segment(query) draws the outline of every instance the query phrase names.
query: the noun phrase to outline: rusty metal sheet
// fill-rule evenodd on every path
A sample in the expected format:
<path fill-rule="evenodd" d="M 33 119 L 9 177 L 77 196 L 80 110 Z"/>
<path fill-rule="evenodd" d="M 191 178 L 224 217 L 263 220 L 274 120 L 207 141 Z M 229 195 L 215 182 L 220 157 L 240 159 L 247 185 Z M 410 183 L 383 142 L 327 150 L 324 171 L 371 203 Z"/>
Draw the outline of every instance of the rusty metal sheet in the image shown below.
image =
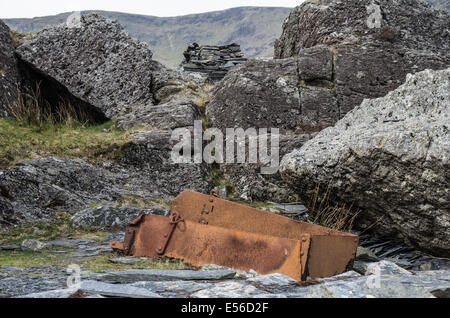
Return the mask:
<path fill-rule="evenodd" d="M 307 223 L 300 222 L 284 217 L 218 198 L 214 193 L 206 195 L 186 190 L 173 201 L 170 218 L 158 216 L 142 216 L 133 221 L 127 229 L 123 243 L 115 242 L 110 243 L 112 248 L 137 257 L 168 257 L 181 259 L 195 266 L 201 266 L 207 264 L 215 264 L 246 271 L 252 269 L 261 274 L 281 273 L 298 280 L 303 280 L 308 276 L 312 278 L 330 277 L 345 272 L 353 265 L 359 240 L 358 236 Z"/>
<path fill-rule="evenodd" d="M 286 238 L 273 237 L 260 234 L 237 231 L 230 229 L 201 224 L 187 220 L 178 223 L 173 227 L 169 218 L 160 216 L 149 215 L 142 218 L 135 235 L 135 243 L 131 251 L 132 255 L 136 257 L 148 257 L 155 258 L 160 256 L 168 237 L 171 236 L 164 251 L 164 256 L 183 260 L 195 266 L 200 266 L 208 264 L 216 264 L 229 267 L 234 269 L 248 271 L 252 269 L 261 274 L 281 273 L 299 281 L 305 278 L 308 253 L 310 242 L 310 235 L 306 233 L 302 235 L 301 240 L 297 240 Z M 123 244 L 112 241 L 111 247 L 123 250 Z"/>
<path fill-rule="evenodd" d="M 307 233 L 311 238 L 311 249 L 308 259 L 308 275 L 313 278 L 329 277 L 344 272 L 352 266 L 356 253 L 359 241 L 358 236 L 308 223 L 300 222 L 278 215 L 233 202 L 228 201 L 218 198 L 214 194 L 206 195 L 190 191 L 184 191 L 172 202 L 172 211 L 177 211 L 184 219 L 204 224 L 245 232 L 262 234 L 269 236 L 299 240 Z"/>

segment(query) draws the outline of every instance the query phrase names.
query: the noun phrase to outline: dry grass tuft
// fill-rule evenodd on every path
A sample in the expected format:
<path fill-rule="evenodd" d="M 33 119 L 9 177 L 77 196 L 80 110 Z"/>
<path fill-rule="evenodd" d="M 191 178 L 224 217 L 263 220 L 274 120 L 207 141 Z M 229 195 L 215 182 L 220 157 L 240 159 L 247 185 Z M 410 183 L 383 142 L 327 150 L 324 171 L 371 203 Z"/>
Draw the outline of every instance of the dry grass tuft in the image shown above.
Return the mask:
<path fill-rule="evenodd" d="M 320 186 L 317 186 L 314 193 L 309 202 L 308 207 L 310 217 L 315 224 L 317 224 L 340 231 L 345 231 L 349 232 L 353 229 L 354 221 L 360 213 L 360 210 L 354 210 L 353 205 L 347 206 L 346 204 L 340 205 L 332 205 L 330 202 L 330 186 L 328 186 L 325 192 L 321 194 Z"/>
<path fill-rule="evenodd" d="M 47 101 L 42 98 L 40 84 L 36 83 L 36 88 L 29 93 L 23 92 L 18 86 L 17 91 L 17 96 L 16 101 L 12 104 L 8 101 L 8 107 L 11 114 L 21 125 L 28 127 L 32 127 L 39 131 L 43 130 L 45 127 L 57 125 L 62 125 L 68 127 L 85 126 L 94 122 L 93 117 L 85 110 L 75 107 L 68 101 L 62 100 L 56 105 L 50 105 Z"/>

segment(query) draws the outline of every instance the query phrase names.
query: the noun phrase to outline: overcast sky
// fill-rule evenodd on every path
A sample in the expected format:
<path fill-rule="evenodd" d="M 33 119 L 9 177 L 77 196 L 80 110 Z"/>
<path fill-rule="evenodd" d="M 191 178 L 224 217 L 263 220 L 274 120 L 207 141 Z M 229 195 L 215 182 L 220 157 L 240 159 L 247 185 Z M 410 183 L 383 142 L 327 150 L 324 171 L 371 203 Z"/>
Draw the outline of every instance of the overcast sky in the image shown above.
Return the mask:
<path fill-rule="evenodd" d="M 264 6 L 295 7 L 303 0 L 227 0 L 223 1 L 211 0 L 160 0 L 156 1 L 148 0 L 37 0 L 0 0 L 0 18 L 27 18 L 58 14 L 64 12 L 88 10 L 98 10 L 115 11 L 165 17 L 220 10 L 241 6 Z"/>

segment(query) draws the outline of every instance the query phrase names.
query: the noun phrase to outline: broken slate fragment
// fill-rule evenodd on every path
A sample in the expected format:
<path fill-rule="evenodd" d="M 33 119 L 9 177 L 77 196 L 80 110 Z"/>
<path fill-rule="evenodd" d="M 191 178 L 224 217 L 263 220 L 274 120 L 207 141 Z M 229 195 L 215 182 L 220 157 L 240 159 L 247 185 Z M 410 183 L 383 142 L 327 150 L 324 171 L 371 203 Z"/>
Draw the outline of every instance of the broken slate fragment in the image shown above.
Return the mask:
<path fill-rule="evenodd" d="M 26 295 L 15 297 L 18 298 L 36 298 L 34 299 L 41 298 L 47 299 L 52 298 L 69 298 L 74 292 L 70 290 L 66 289 L 62 289 L 60 290 L 54 290 L 43 292 L 38 293 L 34 293 Z"/>
<path fill-rule="evenodd" d="M 22 242 L 21 247 L 26 250 L 30 250 L 36 252 L 48 249 L 52 246 L 45 243 L 43 243 L 37 240 L 29 239 L 27 239 Z"/>
<path fill-rule="evenodd" d="M 413 274 L 409 271 L 404 269 L 393 263 L 389 261 L 382 261 L 378 263 L 374 263 L 369 265 L 365 274 L 366 276 L 373 275 L 380 275 L 384 276 L 389 275 L 395 276 L 396 275 L 411 275 Z"/>
<path fill-rule="evenodd" d="M 91 294 L 114 297 L 137 298 L 162 298 L 162 297 L 148 290 L 141 288 L 125 285 L 116 285 L 110 284 L 94 281 L 83 281 L 80 285 L 79 289 L 85 293 Z"/>
<path fill-rule="evenodd" d="M 7 251 L 19 250 L 20 248 L 20 246 L 14 245 L 11 245 L 7 246 L 0 246 L 0 250 Z"/>
<path fill-rule="evenodd" d="M 150 214 L 168 216 L 170 212 L 169 209 L 159 207 L 143 208 L 120 207 L 104 206 L 86 209 L 79 212 L 74 215 L 71 220 L 72 224 L 75 228 L 92 227 L 112 228 L 117 227 L 125 227 L 135 219 L 141 215 L 146 214 Z"/>
<path fill-rule="evenodd" d="M 127 271 L 113 272 L 109 272 L 105 274 L 100 274 L 93 277 L 93 279 L 109 283 L 122 283 L 120 284 L 133 283 L 147 281 L 187 281 L 192 280 L 196 281 L 209 280 L 221 280 L 232 279 L 236 276 L 236 271 L 229 270 L 207 271 L 176 270 L 125 270 Z"/>
<path fill-rule="evenodd" d="M 129 265 L 133 265 L 141 261 L 140 259 L 132 257 L 115 257 L 110 259 L 109 258 L 109 262 L 117 264 Z"/>
<path fill-rule="evenodd" d="M 356 260 L 358 261 L 367 262 L 375 262 L 379 261 L 379 259 L 373 252 L 366 248 L 362 247 L 358 247 L 357 252 Z"/>

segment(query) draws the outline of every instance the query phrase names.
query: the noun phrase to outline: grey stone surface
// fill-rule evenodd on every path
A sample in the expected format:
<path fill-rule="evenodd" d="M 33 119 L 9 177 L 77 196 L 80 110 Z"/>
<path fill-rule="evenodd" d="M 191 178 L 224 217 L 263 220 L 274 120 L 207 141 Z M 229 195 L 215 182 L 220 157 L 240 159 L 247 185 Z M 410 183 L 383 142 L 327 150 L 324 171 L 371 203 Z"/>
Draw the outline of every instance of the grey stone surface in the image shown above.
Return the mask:
<path fill-rule="evenodd" d="M 141 107 L 130 113 L 119 117 L 117 121 L 118 127 L 124 130 L 127 130 L 138 127 L 150 127 L 154 129 L 167 129 L 167 130 L 194 126 L 194 121 L 199 119 L 200 113 L 196 104 L 189 100 L 179 100 L 177 101 L 165 103 L 154 106 L 152 105 L 144 107 Z M 168 85 L 163 89 L 167 90 Z"/>
<path fill-rule="evenodd" d="M 139 258 L 131 257 L 114 257 L 109 259 L 109 262 L 117 264 L 132 265 L 133 265 L 141 261 Z"/>
<path fill-rule="evenodd" d="M 334 203 L 349 203 L 365 212 L 357 220 L 362 229 L 377 223 L 371 231 L 386 237 L 399 238 L 408 244 L 429 252 L 433 255 L 448 256 L 450 243 L 448 234 L 450 225 L 448 212 L 450 208 L 448 183 L 449 175 L 450 140 L 448 130 L 448 124 L 450 120 L 450 69 L 439 71 L 427 70 L 408 77 L 406 83 L 383 98 L 365 101 L 334 126 L 323 131 L 315 138 L 307 143 L 301 148 L 285 156 L 281 163 L 281 172 L 284 178 L 301 196 L 310 195 L 318 184 L 324 188 L 330 185 Z"/>
<path fill-rule="evenodd" d="M 20 246 L 14 245 L 9 245 L 7 246 L 0 246 L 0 250 L 9 251 L 15 250 L 19 250 L 20 248 Z"/>
<path fill-rule="evenodd" d="M 383 276 L 388 275 L 392 276 L 399 275 L 412 275 L 412 273 L 400 267 L 394 263 L 387 261 L 381 261 L 381 262 L 369 264 L 366 271 L 365 275 L 367 276 L 374 275 L 381 275 Z"/>
<path fill-rule="evenodd" d="M 105 274 L 100 274 L 92 278 L 101 281 L 111 283 L 133 283 L 143 281 L 170 281 L 193 280 L 201 281 L 208 280 L 222 280 L 231 279 L 235 277 L 237 271 L 229 270 L 203 271 L 177 270 L 125 270 L 127 271 L 115 272 L 111 271 Z"/>
<path fill-rule="evenodd" d="M 248 278 L 247 282 L 255 284 L 266 285 L 273 285 L 282 286 L 297 283 L 297 281 L 284 275 L 280 274 L 271 274 L 269 275 L 260 275 L 253 278 Z"/>
<path fill-rule="evenodd" d="M 0 192 L 0 226 L 8 226 L 13 224 L 14 222 L 14 209 L 12 205 L 8 199 L 3 196 L 2 192 Z"/>
<path fill-rule="evenodd" d="M 163 297 L 146 289 L 136 287 L 127 285 L 118 285 L 110 284 L 94 281 L 82 281 L 78 289 L 86 293 L 92 294 L 96 294 L 104 296 L 118 297 L 131 298 L 161 298 Z"/>
<path fill-rule="evenodd" d="M 145 281 L 143 282 L 137 282 L 130 285 L 136 287 L 146 289 L 158 294 L 164 297 L 175 298 L 189 298 L 193 294 L 201 290 L 207 289 L 213 287 L 214 283 L 207 281 Z"/>
<path fill-rule="evenodd" d="M 55 27 L 46 29 L 40 32 L 17 49 L 20 59 L 28 63 L 40 72 L 54 79 L 66 87 L 70 93 L 101 111 L 109 118 L 113 118 L 120 114 L 124 114 L 132 108 L 142 107 L 155 104 L 152 89 L 152 72 L 159 69 L 160 65 L 152 60 L 152 53 L 147 44 L 143 43 L 131 38 L 123 29 L 118 22 L 109 20 L 98 15 L 92 14 L 80 18 L 69 26 L 65 23 Z"/>
<path fill-rule="evenodd" d="M 313 47 L 302 50 L 298 58 L 298 71 L 299 79 L 307 82 L 317 80 L 323 80 L 332 81 L 333 77 L 333 72 L 332 53 L 326 45 L 318 45 Z"/>
<path fill-rule="evenodd" d="M 0 117 L 10 115 L 9 105 L 11 105 L 15 102 L 17 91 L 17 85 L 19 81 L 19 76 L 16 59 L 14 55 L 14 50 L 10 34 L 10 29 L 4 22 L 0 20 Z"/>
<path fill-rule="evenodd" d="M 261 174 L 261 167 L 264 166 L 260 161 L 256 164 L 247 163 L 243 164 L 229 164 L 225 163 L 220 166 L 224 174 L 233 185 L 235 192 L 244 198 L 249 201 L 257 201 L 264 202 L 268 201 L 283 202 L 289 201 L 294 193 L 289 188 L 287 184 L 283 181 L 279 172 L 269 175 L 265 175 Z M 280 158 L 287 154 L 295 149 L 299 148 L 305 143 L 313 137 L 313 134 L 302 134 L 298 135 L 279 135 L 279 150 Z M 246 151 L 248 156 L 249 145 L 247 140 L 246 145 Z M 271 135 L 269 134 L 267 137 L 270 142 Z M 238 154 L 236 150 L 235 155 Z"/>
<path fill-rule="evenodd" d="M 365 275 L 366 272 L 370 263 L 361 261 L 355 261 L 353 266 L 353 270 L 358 273 L 364 275 Z"/>
<path fill-rule="evenodd" d="M 211 120 L 214 126 L 225 132 L 225 129 L 237 127 L 245 129 L 250 128 L 279 128 L 283 131 L 295 131 L 300 124 L 301 116 L 300 94 L 298 89 L 297 64 L 295 59 L 291 58 L 277 61 L 269 61 L 251 60 L 229 72 L 222 82 L 218 84 L 213 92 L 213 98 L 207 107 L 206 114 Z"/>
<path fill-rule="evenodd" d="M 169 216 L 170 212 L 168 209 L 157 207 L 145 208 L 115 207 L 111 206 L 103 206 L 95 208 L 91 208 L 78 212 L 71 218 L 72 224 L 75 228 L 92 227 L 111 228 L 122 227 L 122 228 L 127 226 L 138 217 L 145 214 L 152 214 L 165 216 Z"/>
<path fill-rule="evenodd" d="M 449 40 L 450 12 L 434 9 L 419 0 L 383 1 L 361 0 L 339 1 L 306 1 L 293 10 L 283 26 L 283 35 L 275 42 L 275 58 L 283 59 L 297 56 L 299 61 L 299 74 L 307 87 L 326 88 L 315 93 L 315 98 L 329 100 L 321 102 L 316 110 L 320 115 L 325 114 L 325 121 L 336 121 L 361 103 L 363 99 L 380 97 L 395 89 L 405 81 L 406 75 L 427 69 L 442 69 L 449 65 L 450 57 L 448 47 Z M 335 95 L 335 99 L 330 99 L 330 95 Z"/>
<path fill-rule="evenodd" d="M 44 250 L 49 249 L 51 246 L 45 243 L 41 242 L 37 240 L 31 239 L 27 239 L 22 242 L 21 247 L 27 249 L 31 250 L 36 252 Z"/>
<path fill-rule="evenodd" d="M 17 298 L 32 298 L 37 299 L 41 298 L 46 299 L 52 298 L 50 299 L 67 298 L 74 294 L 74 291 L 66 289 L 62 289 L 60 290 L 54 290 L 43 292 L 30 294 L 16 297 Z"/>
<path fill-rule="evenodd" d="M 379 258 L 372 252 L 368 249 L 363 247 L 358 247 L 357 251 L 356 260 L 358 261 L 371 262 L 375 262 L 379 260 Z"/>
<path fill-rule="evenodd" d="M 41 276 L 46 272 L 40 272 L 41 277 L 37 276 L 33 276 L 24 271 L 20 272 L 10 272 L 8 276 L 0 279 L 0 297 L 12 297 L 29 294 L 62 289 L 65 287 L 65 277 L 59 278 L 46 278 Z"/>
<path fill-rule="evenodd" d="M 221 282 L 213 285 L 209 288 L 201 290 L 191 295 L 192 298 L 260 298 L 269 297 L 271 294 L 263 291 L 252 285 L 245 282 L 232 281 L 230 282 Z"/>
<path fill-rule="evenodd" d="M 218 46 L 212 45 L 207 45 L 201 46 L 194 42 L 193 44 L 189 45 L 187 49 L 183 54 L 185 58 L 181 65 L 185 71 L 203 73 L 208 75 L 208 79 L 213 80 L 221 80 L 229 70 L 234 67 L 241 64 L 247 60 L 241 50 L 241 46 L 235 43 L 227 45 L 222 45 Z"/>
<path fill-rule="evenodd" d="M 306 293 L 302 294 L 308 298 L 435 298 L 430 292 L 444 288 L 448 288 L 450 282 L 448 278 L 448 272 L 422 272 L 421 274 L 415 275 L 380 275 L 382 276 L 374 275 L 347 280 L 341 280 L 330 283 L 308 287 Z"/>

